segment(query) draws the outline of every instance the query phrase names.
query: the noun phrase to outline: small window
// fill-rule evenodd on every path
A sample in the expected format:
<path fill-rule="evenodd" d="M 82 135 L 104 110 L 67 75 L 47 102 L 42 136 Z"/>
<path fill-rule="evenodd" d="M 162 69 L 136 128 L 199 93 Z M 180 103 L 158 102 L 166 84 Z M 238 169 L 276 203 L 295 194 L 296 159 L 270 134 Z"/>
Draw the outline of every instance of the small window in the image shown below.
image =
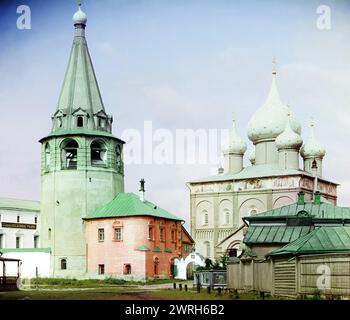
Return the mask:
<path fill-rule="evenodd" d="M 189 251 L 189 245 L 188 244 L 184 244 L 184 251 L 187 253 L 189 253 L 190 249 Z"/>
<path fill-rule="evenodd" d="M 122 239 L 122 230 L 119 226 L 118 228 L 115 228 L 115 240 L 117 241 L 121 241 Z"/>
<path fill-rule="evenodd" d="M 50 145 L 47 143 L 45 147 L 45 170 L 48 170 L 50 166 L 51 157 L 50 150 Z"/>
<path fill-rule="evenodd" d="M 209 221 L 208 211 L 207 213 L 206 209 L 204 212 L 203 210 L 203 225 L 208 225 Z"/>
<path fill-rule="evenodd" d="M 99 275 L 101 275 L 105 274 L 105 268 L 104 264 L 99 264 L 98 267 L 98 271 Z"/>
<path fill-rule="evenodd" d="M 34 218 L 34 223 L 37 224 L 37 217 Z"/>
<path fill-rule="evenodd" d="M 171 241 L 174 242 L 175 242 L 175 230 L 171 230 Z"/>
<path fill-rule="evenodd" d="M 129 264 L 124 264 L 124 268 L 123 273 L 125 275 L 131 274 L 131 265 Z"/>
<path fill-rule="evenodd" d="M 165 232 L 164 228 L 160 228 L 160 241 L 163 241 L 164 243 L 165 239 Z"/>
<path fill-rule="evenodd" d="M 210 243 L 209 242 L 205 242 L 205 245 L 206 257 L 210 257 Z"/>
<path fill-rule="evenodd" d="M 4 248 L 4 242 L 3 244 L 4 240 L 4 235 L 2 234 L 0 234 L 0 248 Z"/>
<path fill-rule="evenodd" d="M 77 127 L 83 127 L 84 123 L 83 122 L 83 117 L 82 116 L 78 116 L 77 119 Z"/>
<path fill-rule="evenodd" d="M 67 260 L 68 259 L 64 258 L 60 260 L 60 264 L 61 270 L 66 270 L 67 268 Z"/>
<path fill-rule="evenodd" d="M 154 275 L 157 275 L 158 273 L 158 265 L 156 262 L 154 265 Z"/>
<path fill-rule="evenodd" d="M 101 228 L 99 229 L 98 230 L 98 240 L 99 242 L 103 242 L 105 237 L 104 236 L 104 230 L 105 229 Z"/>
<path fill-rule="evenodd" d="M 123 166 L 122 153 L 122 149 L 121 145 L 118 144 L 116 147 L 116 166 L 118 173 L 123 173 Z"/>
<path fill-rule="evenodd" d="M 224 212 L 224 224 L 228 225 L 229 223 L 230 225 L 230 214 L 229 210 L 225 209 Z"/>
<path fill-rule="evenodd" d="M 34 248 L 38 248 L 39 246 L 39 236 L 34 236 Z"/>
<path fill-rule="evenodd" d="M 16 238 L 16 248 L 21 248 L 21 238 L 22 237 L 18 236 Z"/>
<path fill-rule="evenodd" d="M 20 216 L 17 216 L 17 223 L 21 222 L 20 221 Z"/>
<path fill-rule="evenodd" d="M 149 240 L 153 240 L 154 239 L 153 232 L 153 228 L 151 225 L 149 228 L 149 232 L 148 236 Z"/>
<path fill-rule="evenodd" d="M 48 231 L 48 239 L 51 240 L 51 228 L 49 228 Z"/>

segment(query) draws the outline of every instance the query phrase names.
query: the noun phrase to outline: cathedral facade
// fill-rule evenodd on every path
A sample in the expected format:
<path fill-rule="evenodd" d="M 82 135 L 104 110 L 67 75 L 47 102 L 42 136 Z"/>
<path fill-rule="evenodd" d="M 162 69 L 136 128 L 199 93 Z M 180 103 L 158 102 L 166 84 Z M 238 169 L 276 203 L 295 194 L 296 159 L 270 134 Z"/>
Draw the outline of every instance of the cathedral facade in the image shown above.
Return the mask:
<path fill-rule="evenodd" d="M 324 178 L 322 174 L 322 164 L 325 153 L 324 147 L 317 141 L 314 131 L 314 123 L 310 124 L 309 136 L 304 144 L 301 135 L 301 126 L 288 107 L 281 102 L 276 82 L 276 69 L 272 73 L 272 81 L 271 88 L 266 101 L 252 116 L 248 124 L 247 132 L 249 140 L 253 143 L 253 150 L 249 157 L 251 165 L 243 168 L 243 160 L 247 147 L 246 142 L 239 136 L 234 118 L 228 147 L 223 150 L 224 158 L 224 168 L 220 168 L 217 175 L 190 181 L 188 185 L 190 192 L 191 234 L 196 244 L 196 251 L 206 257 L 214 259 L 227 252 L 234 254 L 238 251 L 245 232 L 242 217 L 252 216 L 258 213 L 291 204 L 296 202 L 297 196 L 300 191 L 304 191 L 306 200 L 311 200 L 315 191 L 321 192 L 324 201 L 336 204 L 337 200 L 337 184 Z"/>

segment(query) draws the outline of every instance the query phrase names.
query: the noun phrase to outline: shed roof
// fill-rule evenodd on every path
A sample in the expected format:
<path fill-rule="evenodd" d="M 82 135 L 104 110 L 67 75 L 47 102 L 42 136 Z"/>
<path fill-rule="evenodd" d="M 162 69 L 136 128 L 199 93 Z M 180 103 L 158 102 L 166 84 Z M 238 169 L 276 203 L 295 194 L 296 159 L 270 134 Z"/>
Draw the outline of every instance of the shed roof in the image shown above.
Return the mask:
<path fill-rule="evenodd" d="M 278 208 L 257 214 L 253 216 L 248 217 L 244 218 L 249 221 L 258 220 L 261 218 L 273 217 L 284 217 L 297 216 L 299 212 L 305 211 L 311 216 L 315 218 L 334 219 L 350 219 L 350 208 L 346 207 L 341 207 L 328 203 L 315 204 L 312 202 L 307 202 L 303 205 L 299 205 L 296 203 Z"/>
<path fill-rule="evenodd" d="M 0 253 L 4 253 L 21 252 L 45 252 L 50 253 L 51 251 L 51 249 L 49 248 L 1 248 L 0 251 Z"/>
<path fill-rule="evenodd" d="M 86 216 L 84 219 L 112 218 L 115 217 L 142 216 L 150 216 L 174 220 L 182 221 L 184 220 L 171 213 L 159 207 L 153 203 L 149 201 L 141 201 L 137 195 L 133 193 L 118 193 L 116 197 L 111 201 L 105 205 Z"/>
<path fill-rule="evenodd" d="M 328 227 L 318 227 L 313 231 L 294 241 L 281 248 L 271 251 L 268 255 L 270 256 L 286 254 L 310 254 L 327 253 L 346 252 L 350 252 L 350 227 L 338 226 L 332 227 L 326 226 Z"/>
<path fill-rule="evenodd" d="M 278 225 L 280 226 L 272 225 L 268 225 L 264 226 L 250 226 L 244 238 L 244 243 L 250 244 L 253 243 L 262 243 L 266 244 L 271 243 L 288 243 L 293 241 L 309 233 L 313 228 L 313 226 L 294 226 Z"/>
<path fill-rule="evenodd" d="M 40 210 L 40 203 L 39 201 L 27 200 L 18 199 L 6 198 L 0 198 L 0 209 L 5 209 L 23 211 L 34 211 L 39 212 Z"/>

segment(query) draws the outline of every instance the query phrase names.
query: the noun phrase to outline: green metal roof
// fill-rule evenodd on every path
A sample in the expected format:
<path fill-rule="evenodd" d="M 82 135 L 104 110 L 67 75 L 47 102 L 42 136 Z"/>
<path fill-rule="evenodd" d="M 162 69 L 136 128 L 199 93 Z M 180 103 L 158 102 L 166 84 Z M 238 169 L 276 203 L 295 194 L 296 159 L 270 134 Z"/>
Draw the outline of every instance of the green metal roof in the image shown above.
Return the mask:
<path fill-rule="evenodd" d="M 85 219 L 108 218 L 118 217 L 139 216 L 150 216 L 174 220 L 182 221 L 184 220 L 171 213 L 167 211 L 148 201 L 142 202 L 137 194 L 131 193 L 118 193 L 116 197 L 111 201 L 105 205 L 88 215 L 87 215 Z"/>
<path fill-rule="evenodd" d="M 108 137 L 113 138 L 120 141 L 124 143 L 122 140 L 114 136 L 113 134 L 106 131 L 95 130 L 82 128 L 71 128 L 73 129 L 68 129 L 56 130 L 40 140 L 41 141 L 49 137 L 59 136 L 74 135 L 90 135 L 95 136 Z"/>
<path fill-rule="evenodd" d="M 49 248 L 1 248 L 0 251 L 2 253 L 19 252 L 45 252 L 50 253 L 51 251 L 51 249 Z"/>
<path fill-rule="evenodd" d="M 163 251 L 165 252 L 172 253 L 172 249 L 168 248 L 165 248 Z"/>
<path fill-rule="evenodd" d="M 136 250 L 143 251 L 150 251 L 150 248 L 144 245 L 140 245 L 142 246 L 138 246 L 136 249 Z"/>
<path fill-rule="evenodd" d="M 26 200 L 16 199 L 4 198 L 0 198 L 0 209 L 6 209 L 24 211 L 34 211 L 39 212 L 40 210 L 40 202 L 38 201 Z"/>
<path fill-rule="evenodd" d="M 313 226 L 288 226 L 282 225 L 278 226 L 274 225 L 267 225 L 265 226 L 250 226 L 244 238 L 244 243 L 250 244 L 251 243 L 288 243 L 297 239 L 303 236 L 313 230 Z"/>
<path fill-rule="evenodd" d="M 332 204 L 327 203 L 315 204 L 312 202 L 307 202 L 303 205 L 299 205 L 296 203 L 278 208 L 264 212 L 260 213 L 250 217 L 244 218 L 249 221 L 258 220 L 263 217 L 280 217 L 297 216 L 301 211 L 305 211 L 315 218 L 334 219 L 350 219 L 350 208 L 346 207 L 342 207 L 336 206 Z"/>
<path fill-rule="evenodd" d="M 328 227 L 319 227 L 314 230 L 308 234 L 292 242 L 281 248 L 272 251 L 267 255 L 295 254 L 310 254 L 329 253 L 346 252 L 350 252 L 350 227 L 339 226 L 335 227 Z"/>
<path fill-rule="evenodd" d="M 158 247 L 154 247 L 153 252 L 162 252 L 162 250 Z"/>

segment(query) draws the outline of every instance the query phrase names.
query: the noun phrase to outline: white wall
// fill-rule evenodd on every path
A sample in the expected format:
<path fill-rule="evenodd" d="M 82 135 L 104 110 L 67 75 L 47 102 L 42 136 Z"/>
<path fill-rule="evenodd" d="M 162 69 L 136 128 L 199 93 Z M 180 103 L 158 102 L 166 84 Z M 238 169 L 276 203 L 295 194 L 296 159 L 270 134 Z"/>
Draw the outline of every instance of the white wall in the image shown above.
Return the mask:
<path fill-rule="evenodd" d="M 50 273 L 50 253 L 44 252 L 9 252 L 3 254 L 2 257 L 20 259 L 22 262 L 20 269 L 22 279 L 23 278 L 31 278 L 36 276 L 36 267 L 38 267 L 38 273 L 39 277 L 49 277 Z M 7 262 L 6 265 L 6 274 L 11 276 L 17 274 L 17 263 L 13 262 Z M 0 272 L 2 275 L 2 266 L 0 266 Z"/>

